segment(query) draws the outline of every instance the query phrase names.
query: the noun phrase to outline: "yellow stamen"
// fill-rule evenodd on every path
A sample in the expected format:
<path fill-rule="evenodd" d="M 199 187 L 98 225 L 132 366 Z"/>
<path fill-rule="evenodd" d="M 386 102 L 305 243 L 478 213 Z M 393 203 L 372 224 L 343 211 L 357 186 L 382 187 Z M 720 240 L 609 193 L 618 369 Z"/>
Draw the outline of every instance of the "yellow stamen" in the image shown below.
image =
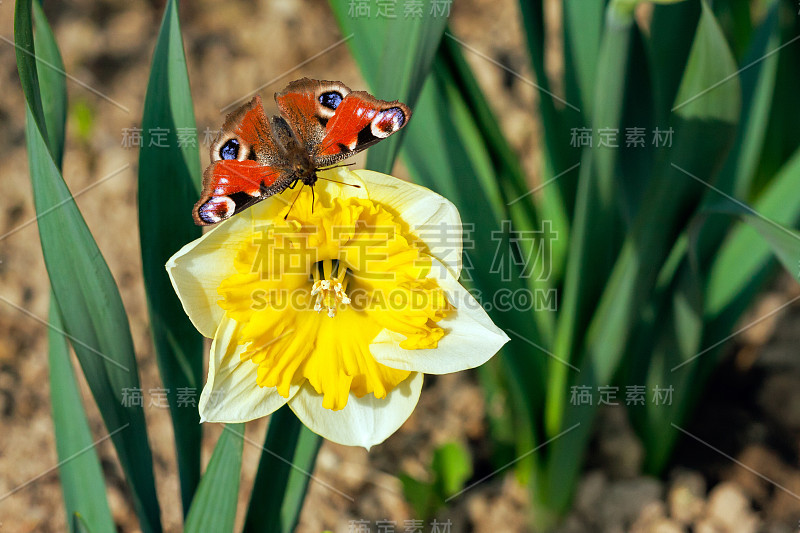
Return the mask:
<path fill-rule="evenodd" d="M 328 316 L 332 318 L 336 316 L 337 310 L 340 304 L 347 305 L 352 302 L 345 292 L 342 280 L 346 271 L 346 268 L 339 268 L 340 272 L 335 276 L 332 275 L 333 267 L 331 260 L 324 260 L 322 263 L 322 268 L 327 279 L 319 279 L 318 269 L 316 266 L 312 268 L 314 279 L 311 291 L 311 296 L 316 296 L 316 301 L 314 306 L 314 310 L 319 313 L 326 309 Z"/>

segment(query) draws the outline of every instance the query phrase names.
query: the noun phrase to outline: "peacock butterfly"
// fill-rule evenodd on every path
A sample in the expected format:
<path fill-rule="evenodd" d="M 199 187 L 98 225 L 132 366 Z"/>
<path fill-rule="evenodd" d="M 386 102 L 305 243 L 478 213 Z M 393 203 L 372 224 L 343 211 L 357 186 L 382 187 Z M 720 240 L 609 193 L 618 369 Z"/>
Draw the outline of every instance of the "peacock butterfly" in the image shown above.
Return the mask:
<path fill-rule="evenodd" d="M 211 225 L 226 219 L 260 201 L 294 186 L 299 182 L 313 187 L 318 178 L 317 172 L 369 147 L 403 128 L 412 114 L 404 103 L 379 100 L 364 91 L 353 92 L 341 82 L 315 80 L 304 78 L 291 83 L 281 92 L 274 94 L 280 114 L 267 119 L 259 95 L 228 115 L 220 133 L 210 147 L 211 163 L 203 174 L 203 191 L 192 212 L 196 225 Z"/>

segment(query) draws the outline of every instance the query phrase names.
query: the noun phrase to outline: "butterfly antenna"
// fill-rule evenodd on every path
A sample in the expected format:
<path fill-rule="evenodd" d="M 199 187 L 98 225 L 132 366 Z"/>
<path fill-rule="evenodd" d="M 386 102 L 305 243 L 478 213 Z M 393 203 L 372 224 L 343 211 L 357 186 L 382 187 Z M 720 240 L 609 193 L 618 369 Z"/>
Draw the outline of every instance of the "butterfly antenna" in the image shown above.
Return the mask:
<path fill-rule="evenodd" d="M 309 188 L 311 188 L 312 196 L 312 207 L 311 211 L 313 215 L 314 210 L 315 198 L 315 190 L 313 185 Z"/>
<path fill-rule="evenodd" d="M 356 184 L 352 184 L 341 181 L 326 178 L 318 176 L 318 179 L 327 181 L 340 184 L 345 185 L 351 186 L 356 188 L 360 188 L 361 186 Z"/>
<path fill-rule="evenodd" d="M 335 168 L 339 168 L 349 166 L 353 166 L 357 163 L 351 163 L 343 164 L 345 163 L 341 163 L 339 164 L 335 164 L 327 166 L 319 167 L 318 170 L 327 170 Z"/>
<path fill-rule="evenodd" d="M 287 212 L 284 217 L 284 220 L 286 220 L 291 211 L 298 199 L 305 186 L 305 183 L 301 188 L 295 196 Z"/>
<path fill-rule="evenodd" d="M 329 169 L 351 166 L 355 165 L 357 163 L 349 163 L 345 164 L 341 163 L 342 164 L 336 164 L 328 166 L 318 168 L 317 170 L 331 170 Z M 353 187 L 360 188 L 360 185 L 352 184 L 319 176 L 316 178 L 323 180 L 344 185 L 352 186 Z"/>

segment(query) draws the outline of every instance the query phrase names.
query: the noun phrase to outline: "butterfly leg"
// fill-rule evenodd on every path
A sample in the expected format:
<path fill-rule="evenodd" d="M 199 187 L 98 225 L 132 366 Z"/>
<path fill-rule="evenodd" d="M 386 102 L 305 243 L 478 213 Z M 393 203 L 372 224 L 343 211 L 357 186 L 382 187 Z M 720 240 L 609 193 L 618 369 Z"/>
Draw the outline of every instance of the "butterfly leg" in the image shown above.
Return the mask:
<path fill-rule="evenodd" d="M 290 213 L 298 199 L 302 191 L 305 186 L 305 183 L 301 188 L 295 196 L 291 204 L 284 217 L 284 220 L 288 220 L 287 219 Z M 313 203 L 312 205 L 312 210 L 313 208 Z"/>

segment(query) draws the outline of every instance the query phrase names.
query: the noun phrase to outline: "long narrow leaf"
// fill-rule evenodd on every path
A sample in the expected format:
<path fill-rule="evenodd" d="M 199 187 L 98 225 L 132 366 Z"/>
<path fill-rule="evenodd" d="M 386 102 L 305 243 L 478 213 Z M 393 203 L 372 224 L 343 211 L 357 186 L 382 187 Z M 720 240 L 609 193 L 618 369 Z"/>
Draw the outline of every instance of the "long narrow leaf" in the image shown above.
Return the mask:
<path fill-rule="evenodd" d="M 701 217 L 695 225 L 703 224 L 699 235 L 692 238 L 693 245 L 690 251 L 686 245 L 689 238 L 688 233 L 679 241 L 682 251 L 676 246 L 672 253 L 682 255 L 680 269 L 667 277 L 668 290 L 656 289 L 650 304 L 652 311 L 645 312 L 637 332 L 638 339 L 631 343 L 626 366 L 631 369 L 629 382 L 655 384 L 662 388 L 671 387 L 673 392 L 672 405 L 633 407 L 632 418 L 646 447 L 645 469 L 657 475 L 664 467 L 679 435 L 670 423 L 681 423 L 692 406 L 702 382 L 696 370 L 697 361 L 690 361 L 701 350 L 699 333 L 706 313 L 697 310 L 703 299 L 703 294 L 698 294 L 702 273 L 695 270 L 698 263 L 703 270 L 713 260 L 724 236 L 733 223 L 729 217 Z M 707 190 L 707 202 L 718 202 L 722 197 L 720 191 L 743 197 L 755 177 L 755 164 L 760 156 L 766 122 L 765 111 L 769 109 L 775 78 L 778 54 L 772 54 L 742 73 L 742 118 L 731 155 L 721 171 L 714 190 Z M 778 2 L 774 1 L 743 61 L 747 65 L 776 48 Z M 714 284 L 730 283 L 730 277 L 715 278 Z M 688 315 L 687 301 L 695 309 Z M 684 320 L 673 320 L 680 315 Z M 716 359 L 709 354 L 708 360 Z"/>
<path fill-rule="evenodd" d="M 100 532 L 114 532 L 115 528 L 106 497 L 104 478 L 74 373 L 66 337 L 62 334 L 63 328 L 60 312 L 51 294 L 50 302 L 49 321 L 52 327 L 48 330 L 48 358 L 51 405 L 55 434 L 56 447 L 59 460 L 59 474 L 67 522 L 72 531 L 89 530 Z M 54 155 L 54 159 L 60 169 L 63 157 L 66 125 L 66 79 L 63 73 L 64 67 L 54 36 L 39 2 L 33 4 L 33 16 L 36 29 L 35 42 L 38 50 L 37 61 L 37 70 L 41 73 L 42 81 L 40 89 L 43 93 L 43 114 L 49 136 L 48 143 Z"/>
<path fill-rule="evenodd" d="M 565 80 L 567 88 L 567 99 L 576 101 L 590 123 L 594 114 L 593 109 L 599 109 L 596 97 L 597 77 L 603 75 L 603 69 L 599 62 L 602 36 L 604 28 L 604 13 L 606 6 L 605 0 L 586 0 L 579 2 L 564 0 L 562 3 L 564 16 Z"/>
<path fill-rule="evenodd" d="M 572 128 L 585 125 L 580 107 L 559 98 L 552 93 L 546 70 L 544 55 L 545 25 L 544 2 L 540 0 L 520 0 L 520 9 L 538 92 L 539 110 L 539 118 L 542 124 L 544 147 L 544 158 L 542 182 L 546 182 L 572 165 L 579 157 L 578 151 L 564 147 L 565 134 Z M 563 179 L 556 182 L 554 190 L 548 190 L 543 196 L 542 215 L 545 219 L 562 220 L 567 218 L 567 214 L 572 212 L 575 196 L 576 180 Z M 556 106 L 556 99 L 564 109 L 559 111 Z"/>
<path fill-rule="evenodd" d="M 48 142 L 33 44 L 32 11 L 30 1 L 20 0 L 15 9 L 15 37 L 20 46 L 17 50 L 18 68 L 26 98 L 26 139 L 36 212 L 48 214 L 38 219 L 41 244 L 54 295 L 61 311 L 64 324 L 114 443 L 134 497 L 134 503 L 143 531 L 160 531 L 160 512 L 156 497 L 151 456 L 143 412 L 140 406 L 122 405 L 126 390 L 139 389 L 139 380 L 128 321 L 115 283 L 61 175 Z"/>
<path fill-rule="evenodd" d="M 244 532 L 279 533 L 293 533 L 297 525 L 310 477 L 308 473 L 313 471 L 314 464 L 322 439 L 305 427 L 288 407 L 283 407 L 272 415 L 264 445 L 265 452 L 259 466 L 253 488 L 244 528 Z"/>
<path fill-rule="evenodd" d="M 59 168 L 61 168 L 63 158 L 66 126 L 67 105 L 66 78 L 64 74 L 64 65 L 53 33 L 39 2 L 33 2 L 33 9 L 34 24 L 36 29 L 35 43 L 37 52 L 36 57 L 37 70 L 40 80 L 41 98 L 49 145 L 53 154 L 53 158 Z"/>
<path fill-rule="evenodd" d="M 438 76 L 449 79 L 459 88 L 466 107 L 471 110 L 477 131 L 495 170 L 496 183 L 485 183 L 484 188 L 499 186 L 500 194 L 506 205 L 507 215 L 511 220 L 514 230 L 523 234 L 532 235 L 543 229 L 543 221 L 538 215 L 534 204 L 530 201 L 528 188 L 518 155 L 514 153 L 498 125 L 498 121 L 491 109 L 461 51 L 461 43 L 454 37 L 448 35 L 441 45 L 435 66 Z M 548 271 L 525 276 L 527 283 L 533 293 L 545 294 L 560 280 L 563 258 L 563 245 L 567 237 L 561 228 L 557 239 L 521 239 L 517 241 L 522 257 L 531 258 L 541 254 L 542 262 L 547 262 Z M 549 345 L 552 338 L 555 323 L 553 313 L 534 313 L 533 317 L 537 322 L 544 342 Z M 562 228 L 569 223 L 564 219 L 547 219 L 551 227 Z"/>
<path fill-rule="evenodd" d="M 241 470 L 243 443 L 244 424 L 228 424 L 220 436 L 206 470 L 200 482 L 186 517 L 184 532 L 191 533 L 213 532 L 218 533 L 232 533 L 235 521 Z"/>
<path fill-rule="evenodd" d="M 593 146 L 585 149 L 581 164 L 574 221 L 570 233 L 569 254 L 564 283 L 564 293 L 553 351 L 558 358 L 550 360 L 546 422 L 548 434 L 555 435 L 561 430 L 566 397 L 565 392 L 571 369 L 561 361 L 574 361 L 574 353 L 581 344 L 585 329 L 600 293 L 613 266 L 620 243 L 619 238 L 622 222 L 615 168 L 617 149 L 610 146 Z M 623 97 L 633 15 L 629 10 L 615 8 L 617 3 L 611 2 L 606 13 L 606 27 L 599 55 L 599 73 L 594 95 L 596 111 L 592 119 L 593 135 L 599 144 L 598 132 L 604 128 L 618 129 L 621 121 Z"/>
<path fill-rule="evenodd" d="M 660 268 L 676 241 L 686 219 L 679 215 L 695 208 L 705 188 L 690 175 L 712 180 L 733 140 L 740 104 L 739 81 L 735 78 L 736 66 L 724 37 L 710 9 L 704 4 L 702 17 L 695 36 L 689 61 L 676 99 L 675 128 L 675 144 L 666 152 L 654 180 L 645 197 L 645 202 L 626 239 L 609 282 L 604 291 L 587 333 L 581 369 L 573 383 L 577 386 L 595 387 L 610 384 L 616 371 L 638 313 L 656 281 Z M 540 487 L 535 494 L 558 499 L 547 504 L 552 509 L 565 509 L 571 493 L 563 485 L 574 483 L 580 469 L 574 458 L 581 456 L 588 441 L 595 406 L 576 406 L 565 411 L 564 429 L 578 423 L 577 429 L 553 442 L 549 464 L 548 486 Z M 706 89 L 726 76 L 732 79 L 712 92 Z"/>
<path fill-rule="evenodd" d="M 465 252 L 462 279 L 474 287 L 479 298 L 484 298 L 487 305 L 492 307 L 499 294 L 518 294 L 527 289 L 511 240 L 510 228 L 502 224 L 510 219 L 497 175 L 470 108 L 446 66 L 435 65 L 433 77 L 425 87 L 415 110 L 416 114 L 409 125 L 403 155 L 415 180 L 447 197 L 459 208 L 465 227 L 465 242 L 469 244 Z M 502 364 L 508 380 L 518 438 L 517 445 L 520 452 L 530 450 L 535 440 L 532 414 L 541 402 L 544 389 L 545 354 L 531 354 L 531 343 L 542 345 L 541 336 L 530 314 L 499 306 L 493 308 L 493 318 L 514 338 L 504 349 L 502 357 L 495 364 Z M 527 456 L 522 467 L 529 468 L 534 458 Z M 538 294 L 543 299 L 550 294 Z"/>
<path fill-rule="evenodd" d="M 59 463 L 59 474 L 68 524 L 72 525 L 75 516 L 80 516 L 89 530 L 98 533 L 114 533 L 116 528 L 110 512 L 106 495 L 103 474 L 91 434 L 72 366 L 66 338 L 61 334 L 62 324 L 55 301 L 51 298 L 49 318 L 52 326 L 48 333 L 51 404 L 55 429 L 55 437 Z"/>
<path fill-rule="evenodd" d="M 141 127 L 145 134 L 139 156 L 139 223 L 144 279 L 149 308 L 151 328 L 161 375 L 165 388 L 169 390 L 168 398 L 175 437 L 184 515 L 187 511 L 200 476 L 200 450 L 202 433 L 197 408 L 185 399 L 193 399 L 202 383 L 203 355 L 203 340 L 189 320 L 172 288 L 164 266 L 170 256 L 186 243 L 199 237 L 201 232 L 191 219 L 192 206 L 198 197 L 200 170 L 196 127 L 181 35 L 176 0 L 167 2 L 154 54 Z M 151 143 L 149 132 L 166 132 L 166 143 Z"/>

